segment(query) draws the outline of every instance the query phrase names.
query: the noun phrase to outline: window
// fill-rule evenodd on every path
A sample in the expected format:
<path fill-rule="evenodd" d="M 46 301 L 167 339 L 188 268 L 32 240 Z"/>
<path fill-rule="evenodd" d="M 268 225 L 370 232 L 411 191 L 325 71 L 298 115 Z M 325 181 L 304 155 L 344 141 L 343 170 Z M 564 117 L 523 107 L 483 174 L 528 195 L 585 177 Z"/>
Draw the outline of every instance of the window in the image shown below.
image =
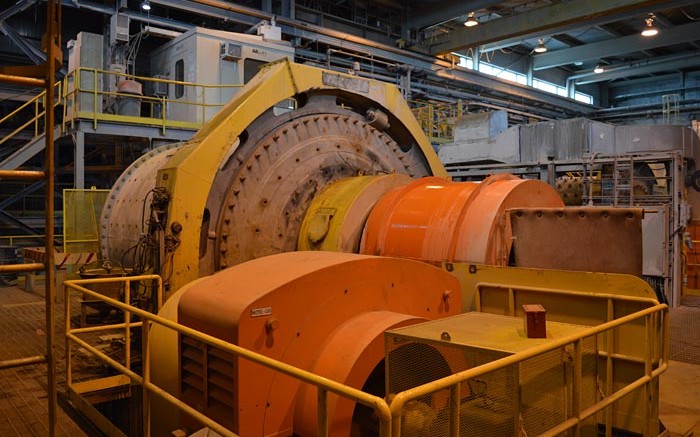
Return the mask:
<path fill-rule="evenodd" d="M 478 65 L 478 71 L 482 73 L 494 76 L 498 78 L 523 85 L 527 85 L 527 76 L 521 73 L 494 65 L 486 62 L 480 62 Z M 533 87 L 544 91 L 564 97 L 568 97 L 568 93 L 566 88 L 538 79 L 533 79 Z M 474 63 L 472 58 L 456 53 L 452 53 L 458 58 L 458 66 L 469 69 L 474 69 Z M 574 99 L 580 102 L 593 105 L 593 97 L 584 93 L 579 92 L 575 92 Z"/>
<path fill-rule="evenodd" d="M 180 82 L 184 82 L 184 60 L 181 59 L 175 62 L 175 80 Z M 175 85 L 175 99 L 180 98 L 184 96 L 185 92 L 185 88 L 184 84 L 179 83 Z"/>

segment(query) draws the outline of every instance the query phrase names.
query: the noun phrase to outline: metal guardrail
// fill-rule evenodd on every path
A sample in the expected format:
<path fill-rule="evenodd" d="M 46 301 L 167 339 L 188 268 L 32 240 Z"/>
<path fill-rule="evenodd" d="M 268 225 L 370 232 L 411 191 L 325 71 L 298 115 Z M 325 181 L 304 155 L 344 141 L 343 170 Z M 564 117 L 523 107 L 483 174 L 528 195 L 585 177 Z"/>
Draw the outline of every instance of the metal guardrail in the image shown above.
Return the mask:
<path fill-rule="evenodd" d="M 15 246 L 18 244 L 18 241 L 26 240 L 35 241 L 41 241 L 42 243 L 45 239 L 45 235 L 41 234 L 39 235 L 14 235 L 0 236 L 0 245 Z M 56 234 L 53 239 L 59 239 L 63 238 L 63 234 Z"/>
<path fill-rule="evenodd" d="M 131 281 L 157 280 L 159 307 L 162 294 L 162 280 L 157 274 L 131 277 L 76 280 L 65 281 L 66 323 L 66 368 L 68 385 L 72 385 L 71 343 L 76 343 L 131 379 L 135 383 L 141 385 L 144 404 L 144 435 L 150 436 L 150 422 L 149 395 L 158 396 L 223 436 L 237 437 L 234 433 L 191 407 L 151 382 L 149 367 L 150 360 L 149 329 L 152 324 L 157 324 L 276 371 L 316 386 L 318 391 L 318 427 L 320 436 L 328 436 L 328 416 L 327 393 L 331 392 L 373 408 L 380 422 L 380 437 L 400 437 L 403 408 L 408 402 L 440 390 L 450 390 L 450 437 L 459 435 L 460 384 L 491 372 L 511 366 L 545 353 L 568 346 L 573 346 L 573 369 L 575 381 L 574 387 L 580 387 L 582 368 L 582 343 L 586 338 L 600 335 L 643 318 L 645 330 L 645 353 L 641 361 L 645 370 L 643 376 L 613 392 L 611 383 L 607 383 L 608 394 L 599 401 L 584 408 L 577 402 L 571 417 L 539 436 L 553 437 L 572 428 L 578 428 L 583 421 L 600 411 L 606 410 L 606 435 L 611 435 L 609 408 L 625 396 L 642 387 L 648 395 L 649 385 L 668 367 L 669 339 L 668 305 L 656 303 L 655 299 L 607 294 L 577 293 L 589 298 L 608 300 L 610 318 L 612 314 L 613 301 L 648 303 L 650 307 L 588 329 L 583 332 L 553 341 L 543 345 L 398 393 L 389 404 L 383 399 L 269 358 L 108 297 L 84 287 L 91 284 L 125 282 L 125 301 L 129 299 Z M 70 328 L 70 290 L 74 290 L 123 310 L 124 323 L 84 328 Z M 120 363 L 79 338 L 77 334 L 125 328 L 126 343 L 125 364 Z M 139 375 L 130 368 L 131 347 L 129 339 L 130 328 L 142 327 L 143 374 Z M 571 291 L 531 287 L 516 287 L 520 290 L 571 295 Z M 479 283 L 477 295 L 486 287 L 500 287 L 513 290 L 513 286 Z M 599 350 L 599 355 L 607 359 L 607 370 L 611 373 L 612 353 Z M 607 350 L 612 351 L 613 335 L 607 335 Z M 132 315 L 140 318 L 141 322 L 131 322 Z M 651 430 L 646 430 L 644 435 L 651 435 Z"/>
<path fill-rule="evenodd" d="M 422 129 L 432 143 L 445 143 L 454 141 L 454 126 L 456 121 L 466 112 L 464 103 L 460 100 L 453 104 L 425 102 L 417 101 L 409 101 L 413 113 L 420 125 Z"/>
<path fill-rule="evenodd" d="M 151 382 L 150 371 L 150 345 L 148 341 L 148 334 L 152 324 L 156 324 L 193 338 L 214 347 L 317 387 L 318 393 L 318 436 L 328 437 L 328 411 L 327 394 L 331 392 L 374 409 L 380 421 L 380 437 L 389 437 L 391 433 L 390 412 L 389 407 L 385 400 L 312 373 L 256 353 L 119 301 L 83 287 L 90 284 L 125 282 L 125 302 L 129 301 L 130 289 L 129 284 L 134 281 L 149 280 L 157 280 L 159 308 L 162 297 L 162 279 L 157 275 L 143 275 L 141 276 L 76 280 L 65 281 L 66 333 L 66 370 L 68 387 L 72 385 L 71 343 L 76 343 L 131 379 L 135 383 L 141 385 L 144 409 L 143 414 L 144 436 L 150 436 L 150 416 L 149 395 L 156 395 L 192 417 L 219 434 L 226 437 L 237 437 L 237 435 Z M 124 311 L 124 323 L 83 328 L 70 328 L 70 290 L 74 290 Z M 126 343 L 125 364 L 120 363 L 78 337 L 77 334 L 125 328 Z M 142 376 L 131 370 L 130 361 L 131 353 L 130 336 L 130 328 L 141 327 L 142 333 Z M 138 316 L 141 322 L 131 322 L 131 315 Z"/>
<path fill-rule="evenodd" d="M 227 102 L 207 102 L 207 91 L 218 89 L 236 89 L 244 86 L 240 84 L 203 84 L 139 76 L 129 74 L 98 69 L 81 67 L 69 73 L 64 79 L 63 93 L 64 108 L 63 127 L 68 123 L 73 124 L 76 119 L 92 119 L 95 130 L 99 121 L 112 121 L 160 127 L 164 135 L 167 128 L 181 128 L 198 129 L 208 120 L 207 109 L 223 107 Z M 179 99 L 171 99 L 164 96 L 156 96 L 138 95 L 108 91 L 98 88 L 102 78 L 108 79 L 113 76 L 119 80 L 133 80 L 145 85 L 151 83 L 158 83 L 180 87 L 185 89 L 194 88 L 198 100 L 190 101 Z M 119 98 L 136 99 L 150 106 L 149 117 L 123 115 L 106 113 L 102 107 L 103 100 L 114 100 Z M 201 119 L 197 121 L 187 121 L 171 119 L 167 108 L 172 105 L 194 106 L 199 108 Z M 90 96 L 91 105 L 87 107 L 80 107 L 80 98 L 85 95 Z M 91 79 L 93 86 L 90 90 L 81 86 L 82 79 L 87 77 Z"/>
<path fill-rule="evenodd" d="M 62 106 L 61 132 L 65 133 L 67 124 L 73 127 L 76 119 L 82 118 L 92 120 L 95 129 L 99 121 L 114 121 L 134 124 L 160 127 L 163 133 L 169 128 L 178 128 L 199 129 L 207 119 L 207 109 L 223 107 L 227 102 L 206 102 L 207 90 L 220 89 L 233 89 L 242 88 L 242 84 L 209 85 L 137 76 L 128 74 L 81 67 L 71 72 L 61 80 L 54 84 L 54 107 Z M 180 99 L 170 99 L 166 97 L 138 96 L 131 94 L 105 91 L 98 88 L 99 78 L 114 76 L 124 80 L 134 80 L 143 84 L 158 83 L 196 89 L 195 95 L 202 97 L 196 101 L 187 101 Z M 21 117 L 24 122 L 0 139 L 0 146 L 33 126 L 33 140 L 42 134 L 45 121 L 45 101 L 46 91 L 42 91 L 10 113 L 0 119 L 0 127 L 12 119 Z M 107 113 L 101 109 L 103 99 L 116 99 L 119 98 L 135 98 L 151 106 L 150 117 L 128 116 Z M 171 105 L 195 106 L 200 108 L 201 121 L 192 122 L 169 119 L 167 109 Z M 92 96 L 90 107 L 79 108 L 78 102 L 81 95 Z M 81 75 L 90 77 L 94 85 L 91 89 L 81 88 Z M 156 118 L 154 111 L 155 107 L 163 108 Z"/>

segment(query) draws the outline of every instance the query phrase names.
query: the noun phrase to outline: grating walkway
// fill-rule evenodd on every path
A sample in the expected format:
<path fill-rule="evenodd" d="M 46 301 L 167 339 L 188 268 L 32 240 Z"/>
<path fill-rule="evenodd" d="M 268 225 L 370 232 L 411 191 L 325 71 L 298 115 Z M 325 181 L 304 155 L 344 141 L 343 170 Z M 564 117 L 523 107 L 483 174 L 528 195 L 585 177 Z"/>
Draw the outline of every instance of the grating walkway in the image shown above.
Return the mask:
<path fill-rule="evenodd" d="M 42 364 L 0 370 L 0 437 L 31 436 L 48 436 L 48 418 L 46 365 Z M 45 329 L 44 296 L 26 292 L 17 287 L 0 287 L 0 360 L 12 359 L 45 354 Z M 56 307 L 57 312 L 56 349 L 58 384 L 64 383 L 63 370 L 64 366 L 63 321 L 63 309 L 60 303 Z M 57 411 L 58 422 L 56 428 L 56 436 L 80 437 L 85 435 L 80 429 L 59 407 Z"/>
<path fill-rule="evenodd" d="M 687 363 L 700 365 L 700 307 L 682 306 L 670 309 L 670 359 Z"/>

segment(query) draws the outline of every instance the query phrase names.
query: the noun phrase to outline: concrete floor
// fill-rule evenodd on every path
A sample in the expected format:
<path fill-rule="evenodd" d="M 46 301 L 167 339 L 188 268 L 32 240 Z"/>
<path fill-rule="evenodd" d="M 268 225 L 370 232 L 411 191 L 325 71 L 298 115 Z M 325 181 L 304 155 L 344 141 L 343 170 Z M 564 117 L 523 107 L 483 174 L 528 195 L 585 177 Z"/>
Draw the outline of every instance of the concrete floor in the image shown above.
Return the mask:
<path fill-rule="evenodd" d="M 662 374 L 660 382 L 660 403 L 659 408 L 661 421 L 668 429 L 672 437 L 700 436 L 700 365 L 686 363 L 678 361 L 671 361 L 667 372 Z"/>

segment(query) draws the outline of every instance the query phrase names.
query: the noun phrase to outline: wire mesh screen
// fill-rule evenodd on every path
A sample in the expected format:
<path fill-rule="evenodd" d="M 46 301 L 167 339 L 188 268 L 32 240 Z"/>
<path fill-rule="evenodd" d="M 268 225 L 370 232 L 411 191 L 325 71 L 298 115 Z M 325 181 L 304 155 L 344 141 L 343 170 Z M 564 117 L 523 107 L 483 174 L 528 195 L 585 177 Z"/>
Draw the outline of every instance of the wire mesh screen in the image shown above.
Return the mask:
<path fill-rule="evenodd" d="M 63 191 L 63 210 L 64 218 L 63 222 L 64 246 L 64 253 L 82 253 L 97 252 L 99 248 L 98 238 L 99 234 L 99 217 L 110 190 L 103 190 L 91 189 L 87 190 L 71 189 Z"/>
<path fill-rule="evenodd" d="M 597 401 L 597 340 L 593 337 L 582 341 L 582 383 L 577 390 L 574 386 L 574 346 L 553 350 L 513 365 L 495 370 L 461 383 L 459 393 L 459 436 L 472 437 L 538 435 L 563 422 L 574 414 L 576 392 L 580 393 L 581 410 Z M 480 366 L 512 354 L 506 350 L 496 350 L 475 346 L 404 337 L 391 332 L 387 334 L 386 382 L 390 400 L 396 393 L 442 378 L 451 374 Z M 405 403 L 402 415 L 401 436 L 449 436 L 451 389 L 442 389 Z M 583 423 L 580 430 L 580 436 L 596 436 L 596 420 L 593 416 Z M 560 436 L 574 435 L 571 431 Z"/>

